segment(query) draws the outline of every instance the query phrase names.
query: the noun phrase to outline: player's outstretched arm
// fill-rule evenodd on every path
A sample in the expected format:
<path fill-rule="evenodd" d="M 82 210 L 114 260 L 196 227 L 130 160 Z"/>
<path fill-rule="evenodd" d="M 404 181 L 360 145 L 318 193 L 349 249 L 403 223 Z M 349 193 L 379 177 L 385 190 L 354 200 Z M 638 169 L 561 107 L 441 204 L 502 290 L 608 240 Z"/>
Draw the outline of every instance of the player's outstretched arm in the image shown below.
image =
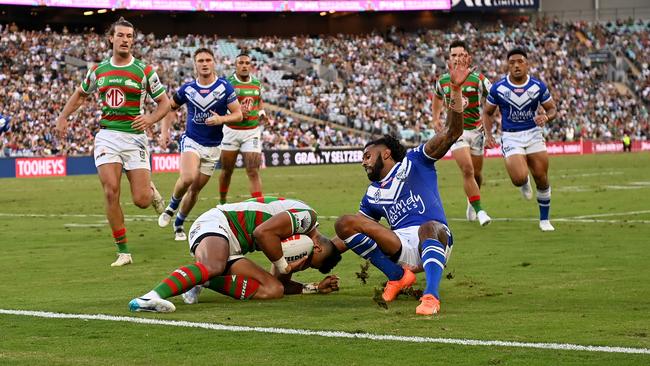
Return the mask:
<path fill-rule="evenodd" d="M 319 282 L 307 283 L 302 283 L 291 280 L 291 275 L 280 275 L 278 278 L 284 287 L 284 295 L 311 294 L 326 294 L 340 290 L 339 289 L 339 277 L 335 275 L 329 275 Z"/>
<path fill-rule="evenodd" d="M 63 137 L 67 129 L 68 124 L 67 120 L 69 116 L 77 110 L 85 101 L 88 96 L 81 88 L 77 88 L 74 93 L 70 96 L 63 109 L 59 115 L 56 120 L 56 124 L 55 131 L 59 137 Z"/>
<path fill-rule="evenodd" d="M 447 152 L 453 143 L 462 135 L 463 129 L 463 106 L 462 91 L 461 87 L 471 72 L 469 68 L 469 56 L 466 55 L 454 64 L 449 63 L 451 90 L 449 108 L 447 114 L 446 125 L 442 132 L 437 134 L 424 145 L 424 152 L 430 157 L 436 159 L 441 159 Z"/>

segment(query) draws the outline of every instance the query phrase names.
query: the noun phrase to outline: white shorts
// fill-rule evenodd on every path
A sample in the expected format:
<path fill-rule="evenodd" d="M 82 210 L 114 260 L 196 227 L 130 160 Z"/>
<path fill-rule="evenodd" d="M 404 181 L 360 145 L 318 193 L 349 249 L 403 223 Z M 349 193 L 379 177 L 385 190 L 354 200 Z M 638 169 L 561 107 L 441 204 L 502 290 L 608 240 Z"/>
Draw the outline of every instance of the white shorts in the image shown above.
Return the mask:
<path fill-rule="evenodd" d="M 412 226 L 395 230 L 393 231 L 398 237 L 402 245 L 401 253 L 397 263 L 406 266 L 414 272 L 422 272 L 423 270 L 419 244 L 419 236 L 418 234 L 419 226 Z M 445 255 L 448 263 L 450 257 L 453 245 L 453 238 L 449 228 L 445 226 L 447 232 L 449 245 L 447 246 Z"/>
<path fill-rule="evenodd" d="M 235 235 L 230 228 L 227 218 L 221 210 L 213 208 L 198 217 L 191 226 L 188 238 L 190 253 L 193 257 L 196 248 L 204 236 L 216 235 L 225 238 L 229 244 L 229 254 L 228 261 L 243 257 L 241 247 Z"/>
<path fill-rule="evenodd" d="M 103 164 L 114 163 L 118 163 L 122 165 L 124 170 L 144 169 L 151 170 L 148 147 L 148 140 L 146 134 L 137 134 L 106 129 L 102 129 L 95 135 L 94 148 L 94 157 L 96 168 Z"/>
<path fill-rule="evenodd" d="M 480 128 L 470 130 L 464 130 L 460 138 L 451 146 L 450 150 L 453 151 L 461 148 L 470 147 L 470 154 L 476 156 L 484 156 L 484 139 L 483 130 Z"/>
<path fill-rule="evenodd" d="M 507 158 L 512 155 L 526 155 L 546 151 L 545 139 L 543 135 L 543 130 L 539 127 L 535 127 L 528 130 L 516 132 L 503 132 L 501 139 L 501 147 L 503 156 Z"/>
<path fill-rule="evenodd" d="M 235 151 L 246 152 L 261 153 L 262 149 L 261 142 L 261 129 L 259 126 L 255 128 L 246 130 L 238 130 L 230 128 L 224 124 L 223 131 L 224 136 L 222 141 L 221 148 L 224 151 Z"/>
<path fill-rule="evenodd" d="M 212 176 L 215 169 L 216 163 L 219 159 L 221 150 L 218 146 L 208 147 L 202 145 L 185 135 L 183 135 L 180 145 L 181 153 L 190 152 L 196 154 L 200 159 L 200 172 L 205 175 Z"/>

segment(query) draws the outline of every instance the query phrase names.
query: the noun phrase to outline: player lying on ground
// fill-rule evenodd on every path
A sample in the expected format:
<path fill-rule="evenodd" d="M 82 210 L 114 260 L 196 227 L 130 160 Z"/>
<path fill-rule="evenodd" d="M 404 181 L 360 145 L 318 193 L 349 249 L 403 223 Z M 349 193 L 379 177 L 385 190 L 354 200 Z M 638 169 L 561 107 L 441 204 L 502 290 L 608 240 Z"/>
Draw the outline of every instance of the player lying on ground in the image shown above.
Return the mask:
<path fill-rule="evenodd" d="M 386 302 L 394 300 L 401 290 L 412 285 L 416 279 L 414 271 L 425 271 L 427 283 L 420 304 L 416 309 L 416 314 L 431 315 L 439 312 L 440 307 L 438 286 L 447 260 L 450 254 L 453 241 L 447 222 L 438 190 L 435 162 L 443 157 L 452 145 L 463 134 L 463 108 L 461 87 L 469 74 L 469 57 L 465 54 L 449 67 L 451 93 L 445 129 L 428 141 L 407 153 L 398 140 L 388 135 L 368 143 L 364 149 L 362 164 L 371 182 L 361 202 L 359 212 L 355 215 L 346 215 L 339 218 L 335 225 L 336 235 L 344 241 L 335 241 L 340 251 L 350 249 L 369 261 L 389 278 L 382 296 Z M 390 230 L 378 222 L 383 216 L 390 225 Z"/>
<path fill-rule="evenodd" d="M 192 225 L 189 235 L 190 252 L 196 259 L 196 263 L 183 266 L 176 270 L 152 290 L 140 297 L 133 299 L 129 304 L 129 310 L 134 311 L 173 312 L 175 307 L 167 298 L 181 294 L 201 284 L 237 299 L 277 299 L 286 294 L 295 294 L 314 291 L 313 286 L 305 286 L 291 280 L 290 274 L 311 267 L 323 273 L 329 273 L 342 258 L 332 242 L 318 231 L 317 213 L 302 201 L 268 197 L 262 197 L 238 203 L 221 205 L 202 214 Z M 281 241 L 297 234 L 307 234 L 314 243 L 313 254 L 295 262 L 287 262 L 283 255 Z M 280 277 L 275 277 L 243 255 L 260 249 L 273 264 Z M 329 276 L 318 285 L 320 292 L 327 293 L 338 289 L 338 278 Z"/>

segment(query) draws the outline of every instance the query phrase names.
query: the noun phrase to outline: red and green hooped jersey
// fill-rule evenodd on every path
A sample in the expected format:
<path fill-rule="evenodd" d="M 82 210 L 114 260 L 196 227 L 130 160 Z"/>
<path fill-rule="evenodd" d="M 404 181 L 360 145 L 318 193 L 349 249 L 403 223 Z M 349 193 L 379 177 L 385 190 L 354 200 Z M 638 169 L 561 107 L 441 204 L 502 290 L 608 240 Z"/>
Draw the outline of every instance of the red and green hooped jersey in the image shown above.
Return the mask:
<path fill-rule="evenodd" d="M 165 88 L 161 83 L 158 76 L 151 66 L 146 64 L 139 60 L 132 57 L 131 63 L 123 66 L 112 65 L 111 58 L 105 60 L 91 68 L 81 84 L 81 88 L 84 93 L 89 94 L 97 90 L 102 104 L 102 117 L 99 124 L 103 127 L 112 130 L 139 134 L 144 132 L 135 130 L 130 126 L 134 119 L 143 112 L 143 107 L 147 94 L 154 100 L 165 93 Z"/>
<path fill-rule="evenodd" d="M 228 80 L 235 89 L 240 104 L 243 110 L 247 110 L 249 112 L 243 115 L 243 120 L 240 122 L 227 124 L 227 127 L 238 130 L 243 130 L 256 128 L 259 124 L 259 114 L 263 89 L 260 81 L 251 75 L 248 82 L 241 82 L 235 73 L 228 78 Z"/>
<path fill-rule="evenodd" d="M 472 130 L 477 128 L 481 125 L 480 110 L 480 102 L 482 97 L 487 97 L 491 87 L 490 82 L 482 73 L 472 72 L 468 77 L 462 87 L 464 111 L 464 130 Z M 435 88 L 435 94 L 444 101 L 445 105 L 448 106 L 450 102 L 450 77 L 449 73 L 445 73 L 437 80 Z"/>
<path fill-rule="evenodd" d="M 255 228 L 276 214 L 286 212 L 291 218 L 292 228 L 291 235 L 308 233 L 317 226 L 317 213 L 308 205 L 298 200 L 269 197 L 260 197 L 258 198 L 253 198 L 243 202 L 221 205 L 217 207 L 224 213 L 228 220 L 231 230 L 238 240 L 240 245 L 242 254 L 252 252 L 258 249 L 253 239 L 253 232 Z"/>

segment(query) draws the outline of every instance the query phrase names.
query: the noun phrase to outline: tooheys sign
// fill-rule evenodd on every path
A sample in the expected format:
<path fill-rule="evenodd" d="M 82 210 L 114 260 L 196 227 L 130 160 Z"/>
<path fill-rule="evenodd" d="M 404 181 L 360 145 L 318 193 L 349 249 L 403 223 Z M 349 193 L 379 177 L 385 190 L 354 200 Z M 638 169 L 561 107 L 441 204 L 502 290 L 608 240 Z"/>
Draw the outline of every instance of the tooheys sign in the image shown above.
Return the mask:
<path fill-rule="evenodd" d="M 504 9 L 539 9 L 539 0 L 452 0 L 451 3 L 452 6 L 451 11 L 494 11 Z"/>

